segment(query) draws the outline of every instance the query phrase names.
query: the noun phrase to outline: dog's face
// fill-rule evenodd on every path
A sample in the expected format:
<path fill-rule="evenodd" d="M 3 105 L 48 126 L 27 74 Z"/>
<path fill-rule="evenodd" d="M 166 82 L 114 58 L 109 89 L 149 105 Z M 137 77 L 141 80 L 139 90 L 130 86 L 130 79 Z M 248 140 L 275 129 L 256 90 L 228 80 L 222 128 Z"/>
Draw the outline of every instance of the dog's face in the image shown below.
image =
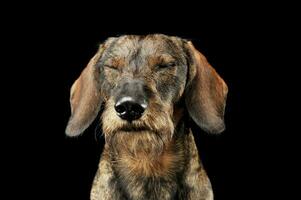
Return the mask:
<path fill-rule="evenodd" d="M 187 74 L 187 63 L 184 52 L 179 39 L 173 39 L 160 35 L 147 36 L 149 37 L 127 36 L 122 37 L 113 40 L 109 50 L 103 53 L 102 57 L 97 64 L 102 75 L 100 79 L 100 85 L 105 101 L 105 108 L 102 117 L 102 125 L 106 138 L 116 133 L 124 135 L 118 137 L 125 137 L 128 132 L 131 138 L 136 132 L 143 137 L 141 131 L 150 132 L 155 134 L 160 134 L 160 138 L 171 138 L 174 128 L 174 119 L 173 114 L 174 108 L 174 104 L 179 101 L 183 94 L 185 86 Z"/>
<path fill-rule="evenodd" d="M 116 38 L 110 38 L 101 45 L 97 53 L 91 60 L 80 76 L 72 86 L 70 100 L 72 113 L 66 131 L 67 135 L 72 136 L 79 135 L 90 125 L 97 115 L 102 104 L 104 108 L 102 115 L 102 127 L 107 140 L 113 139 L 115 135 L 120 135 L 119 141 L 125 139 L 129 141 L 134 136 L 139 144 L 139 137 L 147 138 L 151 142 L 160 138 L 163 142 L 172 138 L 175 126 L 182 115 L 182 110 L 187 109 L 190 116 L 201 128 L 208 132 L 217 133 L 223 131 L 224 127 L 223 119 L 227 89 L 226 85 L 200 52 L 195 49 L 191 43 L 183 39 L 158 34 L 145 36 L 124 36 Z M 143 136 L 144 132 L 148 137 Z"/>

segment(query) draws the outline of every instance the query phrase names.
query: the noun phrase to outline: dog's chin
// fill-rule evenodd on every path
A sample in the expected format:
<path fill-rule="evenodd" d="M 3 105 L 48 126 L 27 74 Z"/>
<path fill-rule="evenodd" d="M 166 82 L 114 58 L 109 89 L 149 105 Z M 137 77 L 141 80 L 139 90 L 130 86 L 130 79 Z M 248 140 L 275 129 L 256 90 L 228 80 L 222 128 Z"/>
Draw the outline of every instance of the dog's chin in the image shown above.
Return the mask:
<path fill-rule="evenodd" d="M 122 129 L 117 130 L 111 135 L 107 137 L 107 141 L 116 155 L 130 155 L 138 159 L 142 155 L 151 157 L 155 157 L 163 152 L 166 141 L 165 137 L 151 130 L 140 127 L 141 130 L 137 129 L 131 129 L 129 130 L 120 128 Z"/>

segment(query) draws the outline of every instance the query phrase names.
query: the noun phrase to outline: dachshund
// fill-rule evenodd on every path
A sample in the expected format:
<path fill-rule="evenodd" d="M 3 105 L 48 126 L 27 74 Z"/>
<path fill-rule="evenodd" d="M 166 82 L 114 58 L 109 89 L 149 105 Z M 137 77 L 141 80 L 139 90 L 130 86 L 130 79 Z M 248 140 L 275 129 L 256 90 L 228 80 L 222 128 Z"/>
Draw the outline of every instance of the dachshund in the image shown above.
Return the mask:
<path fill-rule="evenodd" d="M 224 118 L 224 113 L 228 88 L 225 82 L 208 62 L 204 55 L 197 50 L 190 41 L 177 37 L 160 34 L 150 35 L 125 35 L 118 37 L 111 37 L 101 44 L 97 52 L 72 86 L 70 95 L 71 115 L 66 128 L 66 135 L 71 136 L 78 136 L 92 123 L 99 114 L 102 131 L 105 139 L 105 144 L 90 194 L 91 200 L 169 200 L 173 199 L 184 200 L 213 200 L 213 193 L 210 181 L 200 160 L 193 134 L 191 130 L 191 124 L 194 123 L 207 133 L 220 133 L 225 129 Z"/>

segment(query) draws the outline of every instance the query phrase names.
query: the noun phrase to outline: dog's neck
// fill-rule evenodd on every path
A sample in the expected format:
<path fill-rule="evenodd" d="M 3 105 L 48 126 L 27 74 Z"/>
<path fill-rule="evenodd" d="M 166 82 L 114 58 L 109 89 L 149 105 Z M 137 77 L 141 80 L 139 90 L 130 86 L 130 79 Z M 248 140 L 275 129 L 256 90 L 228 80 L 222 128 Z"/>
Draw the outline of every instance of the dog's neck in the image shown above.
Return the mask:
<path fill-rule="evenodd" d="M 185 142 L 186 132 L 184 121 L 180 120 L 174 133 L 172 139 L 167 142 L 162 140 L 159 136 L 151 132 L 135 133 L 128 132 L 118 133 L 119 134 L 114 143 L 110 145 L 109 152 L 110 158 L 113 164 L 112 168 L 122 191 L 124 193 L 132 199 L 143 199 L 144 195 L 148 199 L 169 199 L 176 195 L 180 174 L 182 174 L 184 170 L 186 161 Z M 131 193 L 127 193 L 127 191 L 131 191 Z M 162 194 L 166 195 L 161 197 Z"/>

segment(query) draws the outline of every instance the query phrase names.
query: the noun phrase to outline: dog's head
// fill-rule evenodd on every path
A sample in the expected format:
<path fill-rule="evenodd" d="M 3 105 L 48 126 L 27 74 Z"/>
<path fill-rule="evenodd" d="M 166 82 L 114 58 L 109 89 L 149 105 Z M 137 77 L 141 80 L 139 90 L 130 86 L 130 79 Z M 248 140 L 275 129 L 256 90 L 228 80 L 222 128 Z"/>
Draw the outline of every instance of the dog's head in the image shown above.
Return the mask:
<path fill-rule="evenodd" d="M 66 130 L 68 136 L 78 136 L 93 122 L 103 104 L 104 108 L 102 115 L 102 127 L 106 137 L 121 132 L 136 134 L 144 131 L 157 133 L 164 137 L 171 138 L 175 127 L 179 120 L 185 107 L 193 120 L 204 130 L 211 133 L 218 133 L 224 130 L 224 111 L 227 92 L 227 87 L 225 83 L 200 52 L 196 50 L 191 42 L 179 38 L 157 34 L 145 36 L 123 36 L 115 38 L 110 38 L 101 44 L 98 51 L 72 86 L 70 98 L 71 108 L 71 115 Z"/>

